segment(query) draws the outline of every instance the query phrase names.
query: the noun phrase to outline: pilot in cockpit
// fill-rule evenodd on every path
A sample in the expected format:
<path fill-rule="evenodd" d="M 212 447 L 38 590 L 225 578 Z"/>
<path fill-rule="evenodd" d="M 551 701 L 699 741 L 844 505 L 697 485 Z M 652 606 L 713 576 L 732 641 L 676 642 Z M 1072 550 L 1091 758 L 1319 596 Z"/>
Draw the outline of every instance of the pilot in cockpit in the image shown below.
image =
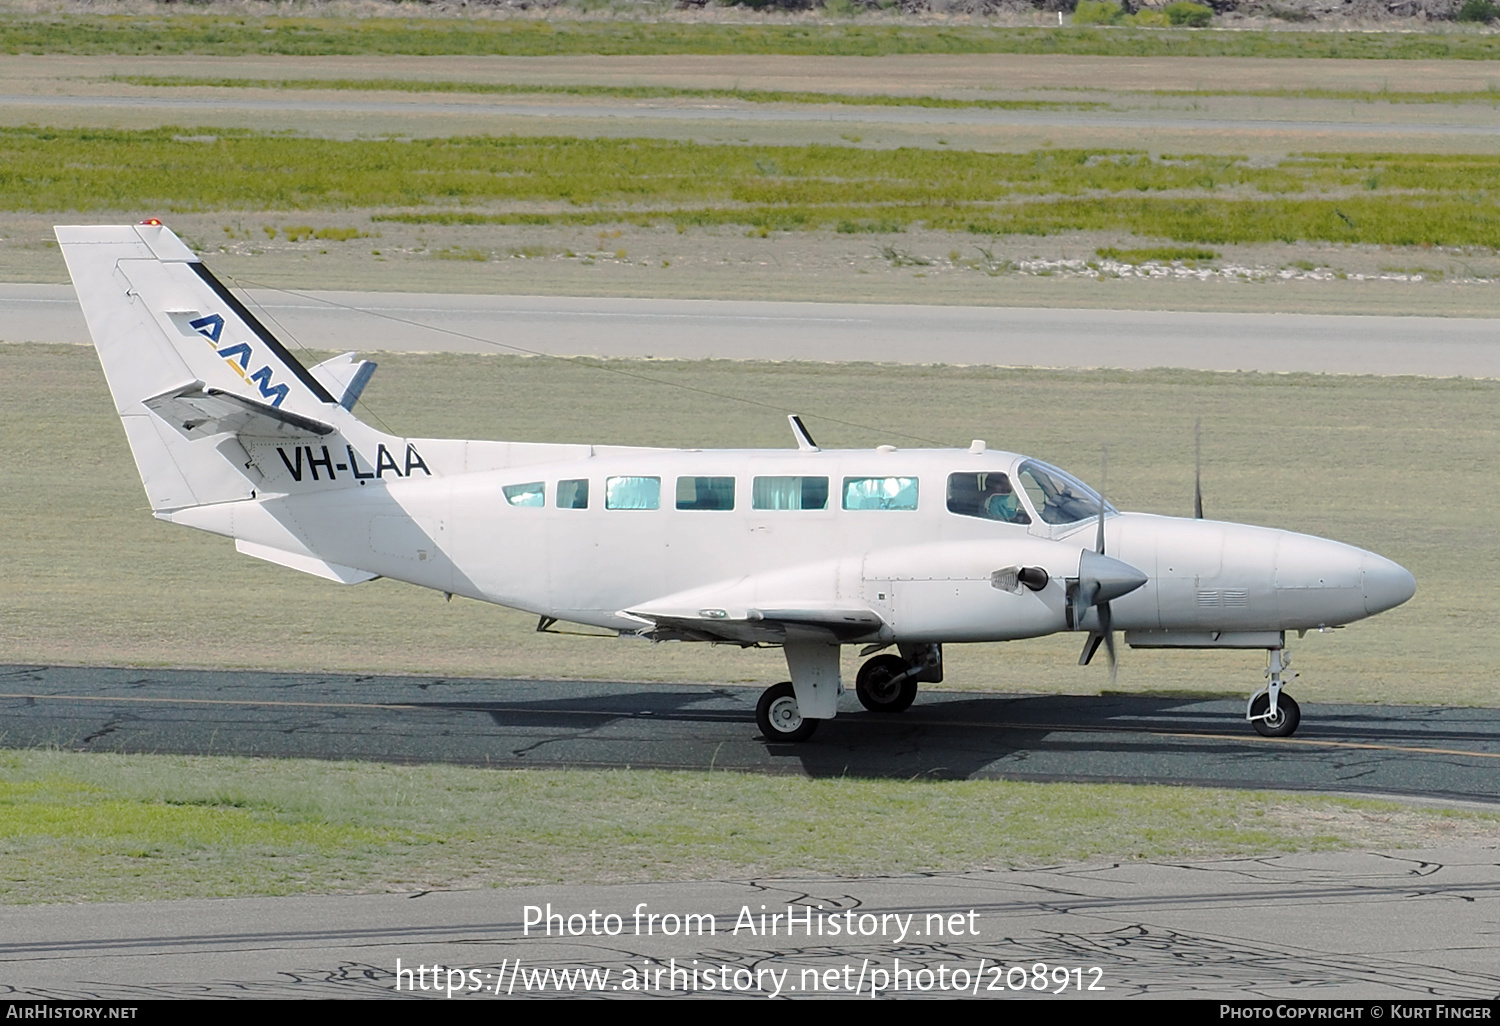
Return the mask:
<path fill-rule="evenodd" d="M 986 486 L 981 498 L 979 506 L 982 514 L 991 519 L 1021 524 L 1029 523 L 1030 519 L 1024 510 L 1008 479 L 1007 475 L 999 473 L 987 474 Z"/>

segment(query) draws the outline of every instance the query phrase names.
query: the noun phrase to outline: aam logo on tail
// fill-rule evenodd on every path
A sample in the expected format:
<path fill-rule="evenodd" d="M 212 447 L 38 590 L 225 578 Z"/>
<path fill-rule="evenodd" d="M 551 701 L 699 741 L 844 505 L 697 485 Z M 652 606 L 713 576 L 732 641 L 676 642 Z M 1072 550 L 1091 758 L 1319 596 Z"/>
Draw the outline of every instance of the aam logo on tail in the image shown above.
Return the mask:
<path fill-rule="evenodd" d="M 257 386 L 261 395 L 270 401 L 271 406 L 278 407 L 290 392 L 287 384 L 272 384 L 272 369 L 267 365 L 252 373 L 249 369 L 253 351 L 248 343 L 239 342 L 219 350 L 218 346 L 225 322 L 219 314 L 210 314 L 189 322 L 190 326 L 207 339 L 221 358 L 249 384 Z"/>

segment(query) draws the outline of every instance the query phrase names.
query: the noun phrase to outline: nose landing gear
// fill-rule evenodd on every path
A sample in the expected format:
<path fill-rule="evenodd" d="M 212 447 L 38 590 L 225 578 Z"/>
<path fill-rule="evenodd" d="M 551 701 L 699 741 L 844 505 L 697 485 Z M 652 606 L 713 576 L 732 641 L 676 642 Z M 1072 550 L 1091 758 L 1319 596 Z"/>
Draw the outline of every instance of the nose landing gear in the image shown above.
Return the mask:
<path fill-rule="evenodd" d="M 1266 737 L 1291 737 L 1300 725 L 1300 706 L 1291 696 L 1282 693 L 1284 673 L 1288 679 L 1295 679 L 1297 674 L 1288 670 L 1290 658 L 1282 648 L 1268 649 L 1267 687 L 1251 697 L 1247 705 L 1247 718 L 1258 733 Z"/>

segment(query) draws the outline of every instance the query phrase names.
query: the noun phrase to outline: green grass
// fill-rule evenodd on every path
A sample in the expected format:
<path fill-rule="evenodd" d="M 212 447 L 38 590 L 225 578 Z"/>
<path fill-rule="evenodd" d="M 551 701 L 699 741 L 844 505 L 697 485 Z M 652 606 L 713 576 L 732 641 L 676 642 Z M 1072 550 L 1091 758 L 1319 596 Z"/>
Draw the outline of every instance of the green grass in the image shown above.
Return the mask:
<path fill-rule="evenodd" d="M 680 228 L 746 225 L 767 231 L 794 231 L 829 228 L 842 233 L 899 232 L 915 226 L 987 236 L 1012 235 L 1044 236 L 1075 232 L 1107 232 L 1210 245 L 1313 242 L 1428 247 L 1479 247 L 1490 251 L 1500 240 L 1500 207 L 1463 198 L 1409 197 L 1369 200 L 1242 200 L 1215 198 L 1101 198 L 1021 201 L 962 211 L 938 205 L 829 204 L 821 207 L 793 204 L 775 206 L 633 209 L 610 208 L 557 212 L 518 212 L 494 214 L 446 211 L 373 215 L 372 220 L 435 225 L 487 224 L 592 226 L 625 223 L 643 226 L 674 224 Z"/>
<path fill-rule="evenodd" d="M 1489 469 L 1500 446 L 1500 382 L 1191 372 L 1024 371 L 989 368 L 649 361 L 594 365 L 521 357 L 386 354 L 358 409 L 390 429 L 420 437 L 465 437 L 679 446 L 784 447 L 792 443 L 782 410 L 801 412 L 823 446 L 867 448 L 928 438 L 962 447 L 975 437 L 1097 477 L 1100 443 L 1110 442 L 1109 497 L 1123 508 L 1181 515 L 1192 509 L 1194 419 L 1203 416 L 1204 489 L 1207 515 L 1336 538 L 1390 556 L 1414 572 L 1420 588 L 1414 601 L 1370 621 L 1295 644 L 1298 699 L 1494 705 L 1500 650 L 1475 624 L 1500 618 L 1500 480 Z M 271 669 L 613 679 L 772 682 L 785 676 L 780 652 L 694 645 L 652 645 L 536 634 L 535 617 L 382 580 L 346 588 L 240 555 L 223 539 L 153 521 L 93 352 L 85 346 L 0 345 L 0 429 L 9 455 L 0 468 L 0 565 L 6 566 L 6 606 L 0 621 L 0 662 L 253 667 Z M 1100 666 L 1077 667 L 1077 639 L 1072 635 L 1002 646 L 950 646 L 946 686 L 1088 694 L 1110 684 Z M 1258 687 L 1263 661 L 1257 653 L 1129 652 L 1122 657 L 1120 689 L 1207 688 L 1230 697 Z M 255 610 L 223 631 L 223 609 Z"/>
<path fill-rule="evenodd" d="M 387 78 L 367 79 L 258 79 L 115 75 L 107 80 L 140 86 L 180 88 L 193 87 L 294 90 L 386 91 L 491 95 L 557 95 L 627 99 L 683 98 L 690 99 L 727 99 L 753 103 L 832 104 L 862 106 L 911 106 L 928 108 L 1023 110 L 1055 109 L 1078 110 L 1100 109 L 1110 106 L 1104 102 L 1009 99 L 953 99 L 940 97 L 774 90 L 582 85 L 540 85 Z"/>
<path fill-rule="evenodd" d="M 857 56 L 1002 53 L 1155 56 L 1493 60 L 1500 56 L 1500 36 L 1480 32 L 1432 33 L 1340 31 L 1257 31 L 1205 32 L 1185 29 L 1099 28 L 1007 28 L 984 25 L 921 25 L 864 21 L 747 24 L 549 19 L 260 17 L 237 15 L 163 13 L 159 15 L 9 15 L 0 17 L 0 53 L 22 54 L 377 55 L 549 55 L 758 54 Z"/>
<path fill-rule="evenodd" d="M 768 230 L 929 227 L 984 235 L 1108 231 L 1203 245 L 1297 240 L 1406 246 L 1494 246 L 1500 234 L 1500 155 L 1302 154 L 1264 167 L 1236 157 L 1051 149 L 1015 154 L 928 149 L 877 150 L 842 146 L 717 145 L 646 139 L 483 137 L 395 140 L 337 140 L 215 129 L 120 130 L 0 128 L 0 209 L 22 211 L 140 210 L 170 211 L 395 208 L 374 218 L 424 223 L 736 225 Z"/>
<path fill-rule="evenodd" d="M 436 765 L 404 767 L 359 763 L 0 751 L 0 903 L 26 903 L 326 893 L 531 884 L 744 878 L 813 873 L 891 874 L 1032 865 L 1098 858 L 1181 858 L 1370 846 L 1415 846 L 1494 833 L 1495 816 L 1404 809 L 1390 803 L 1248 792 L 1226 803 L 1220 792 L 1205 789 L 1108 785 L 1042 785 L 997 781 L 885 781 L 649 771 L 495 771 Z"/>

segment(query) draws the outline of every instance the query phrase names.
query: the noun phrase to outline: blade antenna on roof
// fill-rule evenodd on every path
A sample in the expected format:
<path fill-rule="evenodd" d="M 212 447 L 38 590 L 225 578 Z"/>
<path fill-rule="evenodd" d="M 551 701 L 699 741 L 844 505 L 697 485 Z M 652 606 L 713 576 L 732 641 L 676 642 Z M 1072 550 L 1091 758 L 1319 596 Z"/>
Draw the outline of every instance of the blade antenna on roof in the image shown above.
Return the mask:
<path fill-rule="evenodd" d="M 1201 479 L 1201 416 L 1195 422 L 1194 436 L 1195 440 L 1195 490 L 1194 513 L 1195 519 L 1204 519 L 1202 496 Z"/>

